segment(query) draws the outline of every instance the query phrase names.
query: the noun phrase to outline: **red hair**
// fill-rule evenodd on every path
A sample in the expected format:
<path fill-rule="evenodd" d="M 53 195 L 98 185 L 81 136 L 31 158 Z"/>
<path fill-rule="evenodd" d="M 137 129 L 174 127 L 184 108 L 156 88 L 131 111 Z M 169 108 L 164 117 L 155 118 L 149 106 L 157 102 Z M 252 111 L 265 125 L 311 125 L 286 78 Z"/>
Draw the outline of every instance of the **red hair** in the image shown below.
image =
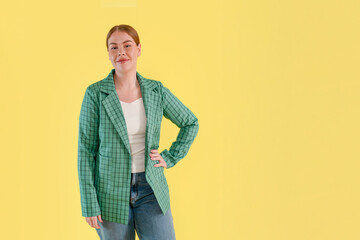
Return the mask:
<path fill-rule="evenodd" d="M 120 25 L 116 25 L 110 29 L 107 35 L 106 42 L 106 47 L 108 51 L 108 41 L 113 32 L 118 31 L 122 32 L 126 32 L 129 36 L 131 36 L 134 41 L 138 47 L 140 40 L 137 31 L 132 27 L 130 25 L 122 24 Z"/>

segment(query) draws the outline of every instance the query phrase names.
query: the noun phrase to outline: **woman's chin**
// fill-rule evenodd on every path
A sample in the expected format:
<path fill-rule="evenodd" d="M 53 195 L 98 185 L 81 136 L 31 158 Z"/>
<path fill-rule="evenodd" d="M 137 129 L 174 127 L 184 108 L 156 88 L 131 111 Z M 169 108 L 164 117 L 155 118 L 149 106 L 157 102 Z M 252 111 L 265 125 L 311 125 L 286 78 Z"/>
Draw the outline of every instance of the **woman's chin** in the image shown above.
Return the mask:
<path fill-rule="evenodd" d="M 121 72 L 127 72 L 133 69 L 132 68 L 131 66 L 121 66 L 117 65 L 116 64 L 115 69 Z"/>

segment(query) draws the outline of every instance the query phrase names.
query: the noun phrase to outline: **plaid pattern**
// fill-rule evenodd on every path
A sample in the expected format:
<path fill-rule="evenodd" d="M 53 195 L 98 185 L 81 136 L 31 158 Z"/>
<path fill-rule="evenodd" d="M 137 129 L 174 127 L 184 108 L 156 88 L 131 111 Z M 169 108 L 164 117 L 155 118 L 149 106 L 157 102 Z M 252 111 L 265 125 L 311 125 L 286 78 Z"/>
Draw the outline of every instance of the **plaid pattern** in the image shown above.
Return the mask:
<path fill-rule="evenodd" d="M 131 174 L 131 153 L 125 120 L 115 87 L 113 76 L 116 69 L 112 69 L 107 77 L 88 86 L 85 93 L 81 107 L 79 122 L 78 157 L 78 172 L 81 198 L 82 216 L 87 217 L 101 215 L 103 219 L 118 223 L 127 224 L 130 198 Z M 159 81 L 144 78 L 136 71 L 137 79 L 140 85 L 143 99 L 146 117 L 145 166 L 146 178 L 153 190 L 160 207 L 164 215 L 170 206 L 169 190 L 163 167 L 153 167 L 158 161 L 151 161 L 149 154 L 151 149 L 157 149 L 159 145 L 161 121 L 163 116 L 178 126 L 180 130 L 176 139 L 168 150 L 164 150 L 160 153 L 166 162 L 168 168 L 175 166 L 181 159 L 185 157 L 197 134 L 199 127 L 198 120 L 194 114 Z"/>

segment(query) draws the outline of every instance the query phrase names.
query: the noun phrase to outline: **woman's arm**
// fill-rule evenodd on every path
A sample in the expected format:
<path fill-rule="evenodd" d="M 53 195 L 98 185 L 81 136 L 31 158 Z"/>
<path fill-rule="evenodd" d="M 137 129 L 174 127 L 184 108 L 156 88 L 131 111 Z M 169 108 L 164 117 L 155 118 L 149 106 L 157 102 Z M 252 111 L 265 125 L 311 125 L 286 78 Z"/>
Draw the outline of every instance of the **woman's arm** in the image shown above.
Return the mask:
<path fill-rule="evenodd" d="M 164 149 L 160 154 L 166 162 L 168 168 L 175 166 L 181 159 L 185 157 L 189 150 L 198 132 L 199 126 L 198 120 L 196 116 L 192 113 L 190 109 L 185 106 L 171 91 L 160 83 L 161 84 L 163 101 L 163 113 L 164 117 L 168 119 L 181 129 L 180 130 L 175 141 L 171 145 L 170 150 Z"/>
<path fill-rule="evenodd" d="M 83 100 L 80 113 L 79 122 L 78 156 L 78 170 L 82 212 L 82 216 L 86 217 L 97 216 L 101 214 L 100 208 L 97 199 L 96 191 L 94 184 L 95 161 L 99 145 L 99 136 L 98 132 L 99 122 L 99 108 L 97 104 L 96 98 L 91 85 L 86 90 Z"/>

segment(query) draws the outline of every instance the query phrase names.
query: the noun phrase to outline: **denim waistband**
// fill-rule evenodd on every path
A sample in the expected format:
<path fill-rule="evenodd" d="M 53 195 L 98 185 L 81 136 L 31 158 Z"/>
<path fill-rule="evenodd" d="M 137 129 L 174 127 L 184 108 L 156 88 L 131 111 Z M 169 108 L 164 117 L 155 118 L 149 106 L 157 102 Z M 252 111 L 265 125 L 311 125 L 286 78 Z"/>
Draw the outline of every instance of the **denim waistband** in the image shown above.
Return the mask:
<path fill-rule="evenodd" d="M 137 181 L 138 182 L 148 182 L 146 181 L 145 172 L 138 172 L 136 173 L 131 173 L 131 185 L 135 185 Z"/>

